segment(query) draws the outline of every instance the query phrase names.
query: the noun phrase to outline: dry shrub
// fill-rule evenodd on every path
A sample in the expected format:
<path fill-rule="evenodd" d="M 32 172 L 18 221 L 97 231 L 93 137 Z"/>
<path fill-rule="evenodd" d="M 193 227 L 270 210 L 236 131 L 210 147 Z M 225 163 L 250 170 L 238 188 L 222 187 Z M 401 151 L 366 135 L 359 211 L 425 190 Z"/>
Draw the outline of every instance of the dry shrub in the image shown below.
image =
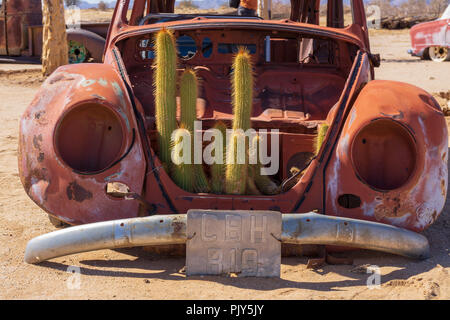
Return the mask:
<path fill-rule="evenodd" d="M 178 9 L 188 10 L 189 9 L 199 9 L 198 5 L 194 4 L 192 0 L 186 0 L 179 2 L 179 4 L 175 7 Z"/>

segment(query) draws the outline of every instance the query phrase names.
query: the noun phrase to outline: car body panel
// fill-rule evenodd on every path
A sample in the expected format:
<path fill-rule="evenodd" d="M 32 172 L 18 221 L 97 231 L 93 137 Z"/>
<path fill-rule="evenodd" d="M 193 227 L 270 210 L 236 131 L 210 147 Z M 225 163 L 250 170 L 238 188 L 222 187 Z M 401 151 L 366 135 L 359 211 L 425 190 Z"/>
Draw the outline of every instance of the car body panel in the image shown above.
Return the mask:
<path fill-rule="evenodd" d="M 368 83 L 361 91 L 347 119 L 339 140 L 326 172 L 327 192 L 327 198 L 326 211 L 335 215 L 380 222 L 419 231 L 432 224 L 444 207 L 448 182 L 447 162 L 448 154 L 448 134 L 445 120 L 436 101 L 426 92 L 414 86 L 399 82 L 380 80 L 375 80 Z M 395 122 L 407 129 L 416 141 L 417 150 L 416 171 L 403 186 L 394 190 L 380 190 L 369 185 L 359 176 L 354 166 L 354 161 L 351 149 L 359 130 L 368 124 L 380 120 L 387 120 Z M 362 204 L 359 208 L 345 208 L 340 205 L 337 200 L 341 194 L 353 194 L 360 195 Z M 402 170 L 400 166 L 393 170 Z M 406 154 L 400 155 L 406 159 Z"/>
<path fill-rule="evenodd" d="M 410 33 L 412 49 L 411 50 L 411 55 L 422 56 L 425 49 L 433 46 L 450 48 L 450 4 L 449 6 L 441 18 L 433 21 L 421 23 L 416 25 L 411 28 Z"/>
<path fill-rule="evenodd" d="M 19 164 L 21 180 L 28 195 L 42 208 L 56 217 L 70 224 L 76 224 L 138 216 L 138 206 L 135 202 L 115 199 L 105 194 L 105 188 L 108 181 L 115 179 L 127 184 L 135 192 L 141 193 L 145 174 L 146 163 L 142 148 L 141 139 L 136 131 L 137 126 L 131 111 L 129 98 L 126 89 L 116 71 L 108 65 L 100 64 L 80 64 L 61 67 L 47 79 L 23 116 L 20 123 L 19 154 Z M 120 118 L 123 131 L 127 133 L 125 141 L 121 149 L 121 155 L 127 154 L 122 160 L 106 170 L 97 174 L 85 174 L 74 171 L 62 160 L 55 149 L 54 135 L 60 119 L 75 106 L 87 102 L 106 104 L 115 111 Z M 48 105 L 61 106 L 49 108 Z M 100 125 L 93 122 L 93 126 Z"/>
<path fill-rule="evenodd" d="M 118 1 L 107 37 L 103 64 L 98 64 L 61 67 L 47 79 L 22 118 L 20 130 L 19 171 L 26 192 L 40 206 L 50 214 L 70 224 L 78 224 L 140 216 L 138 202 L 125 199 L 114 199 L 105 193 L 108 182 L 118 182 L 126 184 L 132 192 L 140 195 L 156 214 L 184 214 L 190 209 L 249 210 L 270 210 L 285 213 L 303 213 L 313 211 L 328 215 L 378 221 L 417 231 L 423 230 L 433 223 L 442 210 L 447 188 L 447 129 L 443 113 L 431 95 L 418 88 L 402 83 L 374 80 L 374 66 L 369 44 L 362 0 L 353 0 L 354 23 L 347 28 L 326 27 L 308 23 L 308 19 L 317 19 L 317 15 L 295 13 L 291 15 L 292 20 L 268 21 L 251 19 L 210 18 L 198 17 L 139 26 L 129 24 L 125 17 L 129 1 Z M 278 85 L 281 91 L 317 91 L 311 100 L 306 92 L 302 104 L 308 99 L 316 102 L 318 116 L 306 119 L 266 116 L 263 98 L 257 97 L 253 122 L 279 128 L 283 124 L 316 129 L 320 122 L 331 125 L 318 153 L 305 168 L 300 179 L 288 191 L 272 196 L 196 194 L 181 190 L 172 180 L 157 157 L 152 118 L 152 63 L 139 59 L 138 42 L 143 36 L 149 36 L 164 27 L 172 29 L 177 35 L 194 30 L 226 30 L 231 37 L 234 30 L 249 30 L 253 32 L 294 33 L 338 43 L 333 49 L 340 62 L 341 82 L 329 69 L 316 66 L 301 65 L 298 72 L 299 80 L 283 71 L 296 72 L 292 65 L 256 65 L 255 71 L 269 70 L 268 76 L 259 75 L 256 92 L 263 92 L 263 86 Z M 87 101 L 112 109 L 121 121 L 125 139 L 114 165 L 101 172 L 92 172 L 88 175 L 75 171 L 63 161 L 55 147 L 58 126 L 68 111 Z M 401 139 L 409 139 L 415 166 L 409 168 L 412 178 L 400 187 L 382 191 L 367 184 L 357 173 L 352 154 L 353 142 L 364 127 L 380 119 L 395 122 Z M 206 109 L 217 111 L 221 119 L 230 120 L 232 116 L 229 101 L 210 85 L 220 77 L 210 78 L 198 71 L 206 83 Z M 314 134 L 287 132 L 282 141 L 281 157 L 290 158 L 294 150 L 312 151 Z M 350 194 L 360 198 L 360 205 L 354 208 L 338 202 L 342 194 Z M 145 1 L 136 1 L 129 21 L 139 21 Z M 183 66 L 207 68 L 200 58 L 183 62 Z M 219 119 L 206 113 L 199 118 L 206 123 Z M 391 170 L 403 170 L 401 164 L 393 162 Z M 174 3 L 167 1 L 165 5 L 169 7 Z M 226 78 L 228 72 L 224 72 L 221 77 Z M 152 7 L 151 12 L 160 12 Z"/>

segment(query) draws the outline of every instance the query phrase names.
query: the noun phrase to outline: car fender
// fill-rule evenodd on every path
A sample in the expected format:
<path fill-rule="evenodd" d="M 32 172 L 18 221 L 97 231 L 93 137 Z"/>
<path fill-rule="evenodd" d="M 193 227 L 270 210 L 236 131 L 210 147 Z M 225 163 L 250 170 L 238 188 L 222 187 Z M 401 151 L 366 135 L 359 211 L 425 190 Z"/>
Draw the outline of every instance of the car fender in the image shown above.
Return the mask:
<path fill-rule="evenodd" d="M 103 53 L 105 46 L 105 39 L 99 35 L 90 31 L 78 28 L 72 28 L 66 30 L 67 38 L 68 41 L 72 40 L 77 42 L 83 45 L 88 51 L 90 55 L 94 60 L 93 62 L 102 62 Z"/>
<path fill-rule="evenodd" d="M 138 213 L 138 202 L 112 198 L 106 194 L 106 186 L 108 182 L 121 182 L 126 184 L 132 192 L 141 193 L 146 169 L 146 162 L 131 103 L 126 88 L 119 75 L 113 67 L 101 64 L 75 64 L 60 67 L 46 79 L 20 120 L 19 145 L 19 172 L 22 184 L 30 198 L 51 215 L 70 224 L 78 224 L 124 218 L 136 217 Z M 81 172 L 68 165 L 59 152 L 56 141 L 59 126 L 68 114 L 77 108 L 84 105 L 94 106 L 114 114 L 120 127 L 118 131 L 122 133 L 121 145 L 113 163 L 97 172 Z M 82 150 L 74 156 L 88 156 L 77 143 L 76 130 L 67 150 Z M 95 119 L 86 118 L 94 127 L 93 134 L 103 124 Z"/>
<path fill-rule="evenodd" d="M 326 171 L 326 214 L 375 221 L 394 225 L 416 231 L 421 231 L 433 223 L 442 211 L 446 198 L 448 179 L 448 135 L 446 121 L 439 105 L 433 97 L 423 90 L 412 85 L 393 81 L 372 80 L 362 89 L 347 118 L 338 142 Z M 364 148 L 375 150 L 388 150 L 389 144 L 394 145 L 397 140 L 402 141 L 411 141 L 411 147 L 406 148 L 407 152 L 402 154 L 401 148 L 395 149 L 384 157 L 376 152 L 363 152 Z M 380 177 L 364 178 L 364 166 L 375 172 L 379 172 Z M 398 175 L 407 179 L 393 187 L 390 181 Z M 362 130 L 366 128 L 376 128 L 377 121 L 384 121 L 385 126 L 377 133 L 376 129 Z M 389 136 L 388 126 L 392 126 L 392 140 Z M 383 163 L 384 159 L 392 159 L 391 163 Z M 392 176 L 383 176 L 388 171 Z M 367 181 L 378 181 L 376 185 Z M 360 147 L 362 142 L 368 146 Z M 353 199 L 353 203 L 345 203 Z M 385 186 L 381 185 L 385 179 Z M 389 158 L 396 156 L 400 158 Z"/>

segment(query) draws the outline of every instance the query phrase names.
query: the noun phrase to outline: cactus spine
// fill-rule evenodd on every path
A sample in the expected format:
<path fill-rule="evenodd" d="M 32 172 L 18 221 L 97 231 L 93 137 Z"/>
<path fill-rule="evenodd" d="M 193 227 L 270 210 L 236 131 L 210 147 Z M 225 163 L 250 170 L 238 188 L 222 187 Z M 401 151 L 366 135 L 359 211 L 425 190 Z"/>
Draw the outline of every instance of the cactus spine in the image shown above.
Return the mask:
<path fill-rule="evenodd" d="M 156 55 L 155 60 L 154 85 L 156 129 L 157 130 L 159 145 L 159 156 L 162 163 L 168 165 L 171 158 L 171 134 L 177 129 L 176 118 L 176 75 L 177 55 L 174 36 L 172 32 L 164 28 L 157 33 L 155 40 L 155 51 Z"/>
<path fill-rule="evenodd" d="M 233 122 L 233 132 L 227 150 L 227 163 L 225 179 L 226 181 L 226 193 L 231 194 L 245 194 L 248 174 L 248 169 L 247 158 L 242 165 L 237 162 L 238 140 L 246 138 L 236 131 L 240 129 L 244 132 L 250 128 L 251 122 L 250 118 L 252 111 L 253 89 L 253 76 L 252 65 L 249 52 L 241 48 L 238 53 L 234 58 L 233 64 L 232 87 L 232 100 L 234 117 Z M 245 152 L 245 157 L 247 157 L 247 152 Z M 247 150 L 247 141 L 245 143 Z"/>
<path fill-rule="evenodd" d="M 224 192 L 225 176 L 225 157 L 226 152 L 225 150 L 226 142 L 224 138 L 226 137 L 226 126 L 223 122 L 219 121 L 214 125 L 213 129 L 217 129 L 221 132 L 222 142 L 222 159 L 220 159 L 222 163 L 213 163 L 210 168 L 211 172 L 211 191 L 216 194 L 220 194 Z M 218 143 L 215 140 L 214 143 Z M 217 146 L 216 148 L 215 150 L 217 150 Z"/>

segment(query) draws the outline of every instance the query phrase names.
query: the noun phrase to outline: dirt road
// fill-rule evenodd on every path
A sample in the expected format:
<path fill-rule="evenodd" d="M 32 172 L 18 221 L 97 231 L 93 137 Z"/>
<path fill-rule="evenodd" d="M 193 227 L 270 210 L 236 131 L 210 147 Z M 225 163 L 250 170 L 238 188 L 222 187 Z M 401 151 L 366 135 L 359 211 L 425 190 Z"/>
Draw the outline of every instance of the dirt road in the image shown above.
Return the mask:
<path fill-rule="evenodd" d="M 18 120 L 35 93 L 40 80 L 38 72 L 30 70 L 24 73 L 14 74 L 0 72 L 0 185 L 0 298 L 5 299 L 239 299 L 440 299 L 450 299 L 449 255 L 450 239 L 450 204 L 448 197 L 445 210 L 434 225 L 425 232 L 431 243 L 432 258 L 418 262 L 391 255 L 365 251 L 355 252 L 348 255 L 354 258 L 354 265 L 326 266 L 317 270 L 306 269 L 307 258 L 282 258 L 281 279 L 266 279 L 219 277 L 186 277 L 180 270 L 184 265 L 184 258 L 161 258 L 140 249 L 106 250 L 63 257 L 37 265 L 29 265 L 22 262 L 27 241 L 34 237 L 54 230 L 43 211 L 36 206 L 26 195 L 18 178 L 17 164 Z M 432 92 L 450 89 L 450 63 L 437 64 L 412 58 L 405 53 L 410 43 L 405 32 L 377 32 L 372 38 L 372 51 L 382 53 L 382 66 L 377 72 L 377 79 L 392 79 L 410 82 Z M 366 286 L 369 275 L 365 269 L 370 265 L 379 265 L 381 273 L 381 287 L 371 289 Z M 66 272 L 80 267 L 81 274 L 78 290 L 76 275 Z M 0 70 L 12 70 L 11 66 L 0 65 Z M 29 69 L 29 65 L 21 68 Z"/>

